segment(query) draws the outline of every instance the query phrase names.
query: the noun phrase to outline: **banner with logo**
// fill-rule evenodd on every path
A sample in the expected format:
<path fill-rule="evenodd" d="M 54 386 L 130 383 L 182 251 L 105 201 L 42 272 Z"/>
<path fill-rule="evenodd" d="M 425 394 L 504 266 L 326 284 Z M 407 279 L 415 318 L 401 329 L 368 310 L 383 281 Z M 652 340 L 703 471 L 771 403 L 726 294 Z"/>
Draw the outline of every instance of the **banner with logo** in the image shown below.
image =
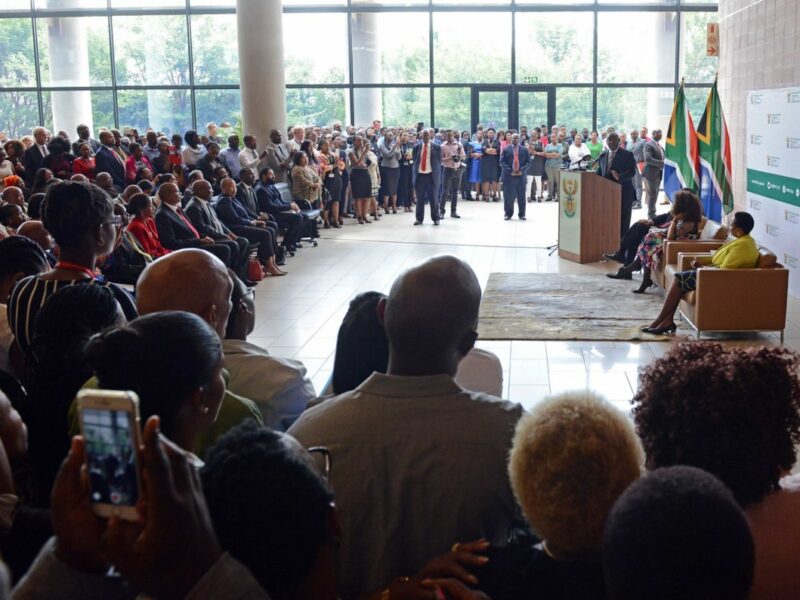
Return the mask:
<path fill-rule="evenodd" d="M 778 261 L 790 270 L 790 293 L 800 297 L 800 87 L 748 92 L 747 107 L 747 210 L 753 215 L 756 224 L 753 235 L 758 242 L 778 255 Z"/>

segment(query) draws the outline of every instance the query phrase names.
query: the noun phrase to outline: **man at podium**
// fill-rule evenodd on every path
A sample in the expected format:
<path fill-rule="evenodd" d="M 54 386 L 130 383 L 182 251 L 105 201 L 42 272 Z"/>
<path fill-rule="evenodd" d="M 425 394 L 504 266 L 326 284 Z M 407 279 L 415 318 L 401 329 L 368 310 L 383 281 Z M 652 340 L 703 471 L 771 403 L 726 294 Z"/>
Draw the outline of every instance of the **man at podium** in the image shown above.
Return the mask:
<path fill-rule="evenodd" d="M 620 239 L 630 227 L 633 204 L 636 196 L 633 180 L 636 174 L 636 163 L 632 153 L 620 147 L 620 140 L 617 133 L 611 132 L 606 139 L 608 150 L 604 151 L 598 158 L 599 166 L 597 173 L 601 176 L 621 184 L 621 210 Z"/>

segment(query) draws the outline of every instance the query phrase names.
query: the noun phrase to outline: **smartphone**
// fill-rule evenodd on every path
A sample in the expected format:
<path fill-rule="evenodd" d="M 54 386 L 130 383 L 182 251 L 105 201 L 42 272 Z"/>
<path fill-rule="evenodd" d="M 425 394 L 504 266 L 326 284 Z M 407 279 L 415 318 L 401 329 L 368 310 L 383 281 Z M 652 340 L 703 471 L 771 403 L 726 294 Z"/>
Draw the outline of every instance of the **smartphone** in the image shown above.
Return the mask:
<path fill-rule="evenodd" d="M 86 465 L 89 482 L 91 500 L 95 514 L 105 518 L 115 516 L 132 521 L 138 520 L 139 514 L 135 508 L 141 492 L 141 481 L 138 451 L 141 445 L 141 434 L 137 394 L 130 391 L 100 390 L 81 390 L 77 396 L 80 425 L 86 448 Z"/>

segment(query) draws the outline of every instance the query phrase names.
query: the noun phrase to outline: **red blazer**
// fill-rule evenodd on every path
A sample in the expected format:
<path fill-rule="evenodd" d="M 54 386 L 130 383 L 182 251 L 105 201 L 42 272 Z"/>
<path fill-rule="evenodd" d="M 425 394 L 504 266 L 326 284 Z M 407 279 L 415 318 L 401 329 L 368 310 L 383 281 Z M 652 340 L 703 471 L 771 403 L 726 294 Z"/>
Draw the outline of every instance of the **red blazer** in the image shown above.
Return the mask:
<path fill-rule="evenodd" d="M 136 175 L 137 171 L 135 157 L 132 155 L 128 157 L 125 163 L 125 176 L 126 180 L 129 184 L 133 184 L 137 183 Z M 155 172 L 150 161 L 144 154 L 139 160 L 154 173 Z"/>
<path fill-rule="evenodd" d="M 128 231 L 135 236 L 142 246 L 145 252 L 155 259 L 168 254 L 170 251 L 162 246 L 158 234 L 154 219 L 150 218 L 134 217 L 127 226 Z"/>
<path fill-rule="evenodd" d="M 79 157 L 73 161 L 72 165 L 73 169 L 73 174 L 82 174 L 94 182 L 97 172 L 95 160 L 93 157 L 85 159 Z"/>

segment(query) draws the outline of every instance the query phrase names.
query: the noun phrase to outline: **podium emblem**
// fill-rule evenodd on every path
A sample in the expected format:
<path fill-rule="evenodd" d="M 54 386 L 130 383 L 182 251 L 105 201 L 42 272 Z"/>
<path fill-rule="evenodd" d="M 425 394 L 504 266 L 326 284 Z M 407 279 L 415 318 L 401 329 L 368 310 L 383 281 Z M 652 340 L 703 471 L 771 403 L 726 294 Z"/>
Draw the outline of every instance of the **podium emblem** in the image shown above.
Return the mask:
<path fill-rule="evenodd" d="M 575 195 L 578 190 L 578 182 L 574 179 L 564 179 L 562 182 L 562 188 L 563 200 L 562 204 L 565 216 L 572 219 L 576 214 L 575 201 Z"/>

